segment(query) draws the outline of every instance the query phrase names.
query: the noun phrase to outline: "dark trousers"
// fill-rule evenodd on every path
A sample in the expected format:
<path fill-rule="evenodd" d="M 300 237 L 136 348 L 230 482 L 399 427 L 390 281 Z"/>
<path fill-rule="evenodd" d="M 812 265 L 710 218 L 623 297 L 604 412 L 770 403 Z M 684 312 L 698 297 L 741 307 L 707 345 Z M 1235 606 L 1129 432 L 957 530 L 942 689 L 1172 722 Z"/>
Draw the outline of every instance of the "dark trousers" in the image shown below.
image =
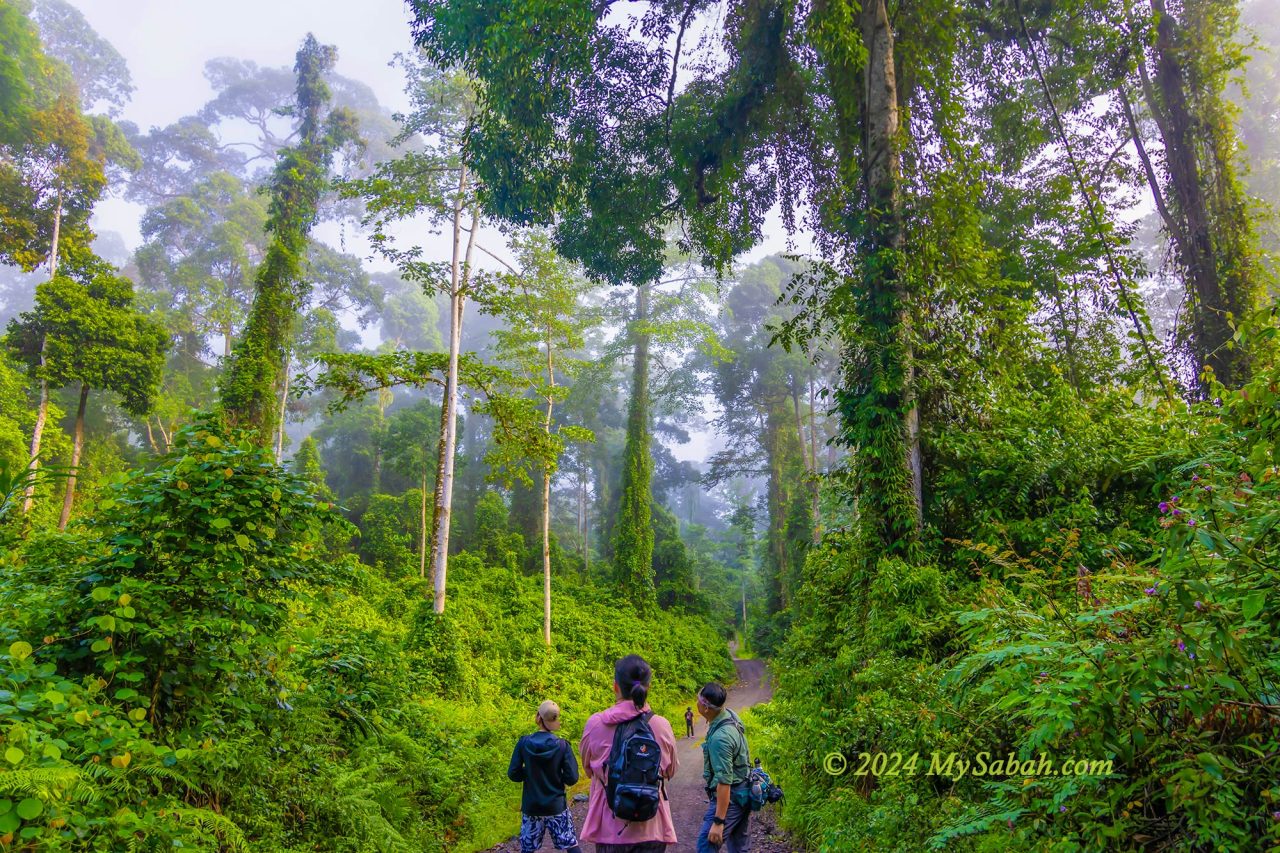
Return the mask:
<path fill-rule="evenodd" d="M 749 812 L 731 801 L 726 812 L 722 847 L 711 846 L 708 837 L 716 810 L 716 797 L 714 793 L 709 793 L 709 803 L 696 845 L 697 853 L 714 853 L 722 849 L 728 853 L 747 853 L 750 845 L 749 828 Z"/>
<path fill-rule="evenodd" d="M 692 720 L 687 720 L 686 723 L 687 733 L 686 737 L 694 737 L 694 724 Z"/>

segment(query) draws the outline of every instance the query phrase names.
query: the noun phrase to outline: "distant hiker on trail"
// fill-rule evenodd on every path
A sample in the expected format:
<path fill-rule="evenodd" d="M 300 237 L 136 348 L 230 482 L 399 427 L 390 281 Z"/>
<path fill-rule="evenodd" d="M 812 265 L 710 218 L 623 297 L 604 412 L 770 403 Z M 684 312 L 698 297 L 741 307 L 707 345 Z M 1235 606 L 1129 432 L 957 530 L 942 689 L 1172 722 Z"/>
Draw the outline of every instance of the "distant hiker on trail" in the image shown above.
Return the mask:
<path fill-rule="evenodd" d="M 566 798 L 565 789 L 579 781 L 578 764 L 570 743 L 554 734 L 561 726 L 559 706 L 548 699 L 540 705 L 536 716 L 537 732 L 523 736 L 517 741 L 507 773 L 512 782 L 523 782 L 520 837 L 521 853 L 533 853 L 541 847 L 545 833 L 550 830 L 555 848 L 573 853 L 582 853 Z"/>
<path fill-rule="evenodd" d="M 674 776 L 678 767 L 675 735 L 668 719 L 654 715 L 647 702 L 652 672 L 646 660 L 634 654 L 617 660 L 614 679 L 615 705 L 589 717 L 583 732 L 580 749 L 584 769 L 591 781 L 588 805 L 581 838 L 595 843 L 597 853 L 661 853 L 677 841 L 664 782 Z"/>
<path fill-rule="evenodd" d="M 703 777 L 708 799 L 708 806 L 696 848 L 699 853 L 712 853 L 723 846 L 727 853 L 746 853 L 749 848 L 750 779 L 751 768 L 744 727 L 735 713 L 725 707 L 728 692 L 720 683 L 710 682 L 699 692 L 697 702 L 699 712 L 709 724 L 702 747 L 704 755 Z"/>
<path fill-rule="evenodd" d="M 690 738 L 694 736 L 694 715 L 692 709 L 687 707 L 685 714 L 686 728 L 687 732 L 686 737 Z"/>

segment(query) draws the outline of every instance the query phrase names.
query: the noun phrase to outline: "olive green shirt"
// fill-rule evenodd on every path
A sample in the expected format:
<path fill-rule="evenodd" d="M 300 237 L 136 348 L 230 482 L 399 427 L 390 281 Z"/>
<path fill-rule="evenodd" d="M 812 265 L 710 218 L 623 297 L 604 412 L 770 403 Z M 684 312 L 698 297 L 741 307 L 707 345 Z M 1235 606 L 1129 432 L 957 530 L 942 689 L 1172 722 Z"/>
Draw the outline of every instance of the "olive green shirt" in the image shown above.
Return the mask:
<path fill-rule="evenodd" d="M 724 709 L 709 723 L 707 735 L 702 746 L 704 757 L 703 775 L 706 788 L 710 789 L 720 784 L 732 785 L 744 782 L 749 778 L 750 770 L 748 748 L 739 718 L 730 709 Z"/>

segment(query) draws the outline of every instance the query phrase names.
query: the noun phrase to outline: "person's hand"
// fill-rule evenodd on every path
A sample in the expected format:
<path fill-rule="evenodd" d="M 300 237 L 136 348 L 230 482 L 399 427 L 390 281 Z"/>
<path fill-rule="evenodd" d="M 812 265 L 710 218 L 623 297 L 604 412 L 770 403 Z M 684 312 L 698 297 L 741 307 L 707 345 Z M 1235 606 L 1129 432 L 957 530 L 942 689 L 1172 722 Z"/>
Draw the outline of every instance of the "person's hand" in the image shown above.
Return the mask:
<path fill-rule="evenodd" d="M 708 842 L 713 846 L 719 847 L 723 841 L 724 825 L 713 824 L 710 829 L 708 835 Z"/>

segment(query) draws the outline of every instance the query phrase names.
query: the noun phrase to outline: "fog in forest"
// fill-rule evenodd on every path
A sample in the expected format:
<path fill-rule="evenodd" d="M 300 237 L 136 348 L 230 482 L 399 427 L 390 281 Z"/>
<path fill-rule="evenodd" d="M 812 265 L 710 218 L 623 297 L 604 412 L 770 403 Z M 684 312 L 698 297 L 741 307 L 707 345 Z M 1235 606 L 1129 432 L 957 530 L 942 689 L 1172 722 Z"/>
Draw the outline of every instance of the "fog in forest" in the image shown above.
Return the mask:
<path fill-rule="evenodd" d="M 431 851 L 709 849 L 786 851 L 1280 850 L 1280 11 L 1277 0 L 367 0 L 0 0 L 0 850 Z"/>

